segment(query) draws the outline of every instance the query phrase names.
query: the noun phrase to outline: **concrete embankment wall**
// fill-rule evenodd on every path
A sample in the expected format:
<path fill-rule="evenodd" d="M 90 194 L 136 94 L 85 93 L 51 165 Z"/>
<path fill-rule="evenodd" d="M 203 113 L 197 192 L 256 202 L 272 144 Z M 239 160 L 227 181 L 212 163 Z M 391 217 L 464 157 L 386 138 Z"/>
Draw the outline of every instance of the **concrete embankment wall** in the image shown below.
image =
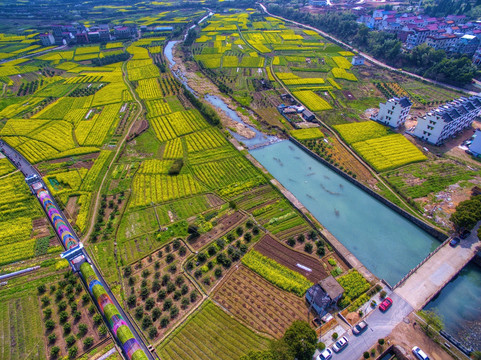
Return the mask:
<path fill-rule="evenodd" d="M 418 226 L 426 232 L 441 241 L 447 240 L 447 235 L 438 230 L 391 202 L 357 180 L 347 174 L 307 148 L 297 140 L 291 137 L 288 139 L 297 145 L 304 151 L 315 158 L 335 172 L 343 177 L 350 182 L 390 208 L 409 220 Z"/>

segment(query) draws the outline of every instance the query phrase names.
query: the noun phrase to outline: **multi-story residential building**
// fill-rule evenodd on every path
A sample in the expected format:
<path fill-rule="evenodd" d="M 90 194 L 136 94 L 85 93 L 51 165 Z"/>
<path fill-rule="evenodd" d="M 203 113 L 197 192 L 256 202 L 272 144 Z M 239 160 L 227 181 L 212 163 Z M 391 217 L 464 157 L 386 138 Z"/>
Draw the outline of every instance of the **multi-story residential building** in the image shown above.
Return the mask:
<path fill-rule="evenodd" d="M 432 47 L 437 50 L 444 50 L 447 52 L 451 51 L 451 50 L 454 46 L 458 40 L 457 36 L 453 34 L 442 33 L 438 35 L 432 35 L 427 37 L 426 44 L 431 47 Z"/>
<path fill-rule="evenodd" d="M 471 56 L 474 54 L 480 43 L 480 41 L 476 36 L 472 35 L 464 35 L 459 38 L 459 39 L 454 45 L 452 49 L 452 51 L 457 53 L 464 54 Z"/>
<path fill-rule="evenodd" d="M 478 66 L 481 65 L 481 48 L 478 48 L 475 52 L 473 56 L 472 61 L 474 64 Z"/>
<path fill-rule="evenodd" d="M 417 46 L 425 42 L 427 38 L 430 34 L 430 30 L 423 28 L 422 28 L 417 27 L 413 28 L 411 33 L 407 36 L 406 43 L 406 48 L 408 49 L 412 49 Z"/>
<path fill-rule="evenodd" d="M 481 97 L 477 96 L 472 96 L 468 98 L 463 97 L 441 106 L 427 113 L 425 116 L 418 118 L 418 122 L 412 134 L 423 140 L 435 145 L 439 145 L 445 142 L 448 138 L 453 137 L 465 129 L 471 127 L 473 121 L 479 113 L 481 109 Z"/>
<path fill-rule="evenodd" d="M 49 33 L 45 33 L 47 34 L 40 34 L 40 39 L 43 46 L 50 46 L 54 44 L 55 43 L 55 39 L 53 35 Z"/>
<path fill-rule="evenodd" d="M 411 101 L 406 97 L 401 98 L 394 98 L 390 99 L 385 103 L 380 103 L 379 105 L 380 109 L 378 113 L 374 115 L 371 119 L 386 125 L 396 128 L 403 124 L 406 120 L 412 105 Z"/>

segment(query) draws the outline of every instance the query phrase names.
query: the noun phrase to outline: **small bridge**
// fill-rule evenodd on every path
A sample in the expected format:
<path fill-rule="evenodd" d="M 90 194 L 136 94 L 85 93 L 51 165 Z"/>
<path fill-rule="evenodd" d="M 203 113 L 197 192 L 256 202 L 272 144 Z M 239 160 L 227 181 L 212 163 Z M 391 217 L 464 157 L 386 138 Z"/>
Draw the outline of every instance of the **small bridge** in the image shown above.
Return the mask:
<path fill-rule="evenodd" d="M 468 238 L 461 241 L 457 247 L 453 248 L 449 245 L 449 239 L 445 242 L 425 259 L 418 267 L 414 269 L 403 279 L 395 286 L 395 292 L 405 300 L 416 310 L 420 310 L 450 281 L 472 260 L 481 249 L 481 243 L 477 237 L 477 231 L 481 223 L 479 221 Z"/>

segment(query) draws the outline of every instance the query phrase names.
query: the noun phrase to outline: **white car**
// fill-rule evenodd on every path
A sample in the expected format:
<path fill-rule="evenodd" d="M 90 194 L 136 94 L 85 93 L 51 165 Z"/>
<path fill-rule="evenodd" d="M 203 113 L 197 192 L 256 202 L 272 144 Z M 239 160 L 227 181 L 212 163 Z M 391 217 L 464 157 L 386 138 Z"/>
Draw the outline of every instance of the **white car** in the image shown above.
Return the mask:
<path fill-rule="evenodd" d="M 412 350 L 413 354 L 420 360 L 430 360 L 429 357 L 418 347 L 416 346 L 412 348 Z"/>
<path fill-rule="evenodd" d="M 343 349 L 348 345 L 348 340 L 345 336 L 341 338 L 332 346 L 332 348 L 336 353 L 341 351 Z"/>
<path fill-rule="evenodd" d="M 317 360 L 328 360 L 332 358 L 332 351 L 328 348 L 326 348 L 317 358 Z"/>

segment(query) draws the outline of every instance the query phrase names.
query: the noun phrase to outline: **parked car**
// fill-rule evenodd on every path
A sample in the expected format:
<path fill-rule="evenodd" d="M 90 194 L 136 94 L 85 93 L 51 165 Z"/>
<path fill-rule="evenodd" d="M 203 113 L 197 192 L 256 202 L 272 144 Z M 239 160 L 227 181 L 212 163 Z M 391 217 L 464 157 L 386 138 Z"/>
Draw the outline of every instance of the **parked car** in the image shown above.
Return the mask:
<path fill-rule="evenodd" d="M 429 357 L 418 347 L 416 346 L 412 348 L 412 350 L 413 354 L 420 360 L 430 360 Z"/>
<path fill-rule="evenodd" d="M 466 239 L 471 233 L 470 231 L 466 230 L 464 231 L 458 236 L 462 239 Z"/>
<path fill-rule="evenodd" d="M 390 297 L 386 297 L 379 306 L 379 309 L 384 312 L 386 311 L 392 306 L 393 302 L 391 298 Z"/>
<path fill-rule="evenodd" d="M 365 331 L 367 329 L 368 325 L 365 321 L 362 321 L 353 327 L 352 331 L 354 335 L 358 335 Z"/>
<path fill-rule="evenodd" d="M 454 237 L 450 242 L 449 245 L 454 248 L 455 247 L 460 243 L 460 239 L 458 237 Z"/>
<path fill-rule="evenodd" d="M 348 339 L 344 336 L 338 340 L 332 347 L 332 348 L 336 353 L 341 351 L 343 349 L 348 345 Z"/>
<path fill-rule="evenodd" d="M 317 360 L 328 360 L 332 358 L 332 351 L 328 348 L 326 348 L 317 358 Z"/>

